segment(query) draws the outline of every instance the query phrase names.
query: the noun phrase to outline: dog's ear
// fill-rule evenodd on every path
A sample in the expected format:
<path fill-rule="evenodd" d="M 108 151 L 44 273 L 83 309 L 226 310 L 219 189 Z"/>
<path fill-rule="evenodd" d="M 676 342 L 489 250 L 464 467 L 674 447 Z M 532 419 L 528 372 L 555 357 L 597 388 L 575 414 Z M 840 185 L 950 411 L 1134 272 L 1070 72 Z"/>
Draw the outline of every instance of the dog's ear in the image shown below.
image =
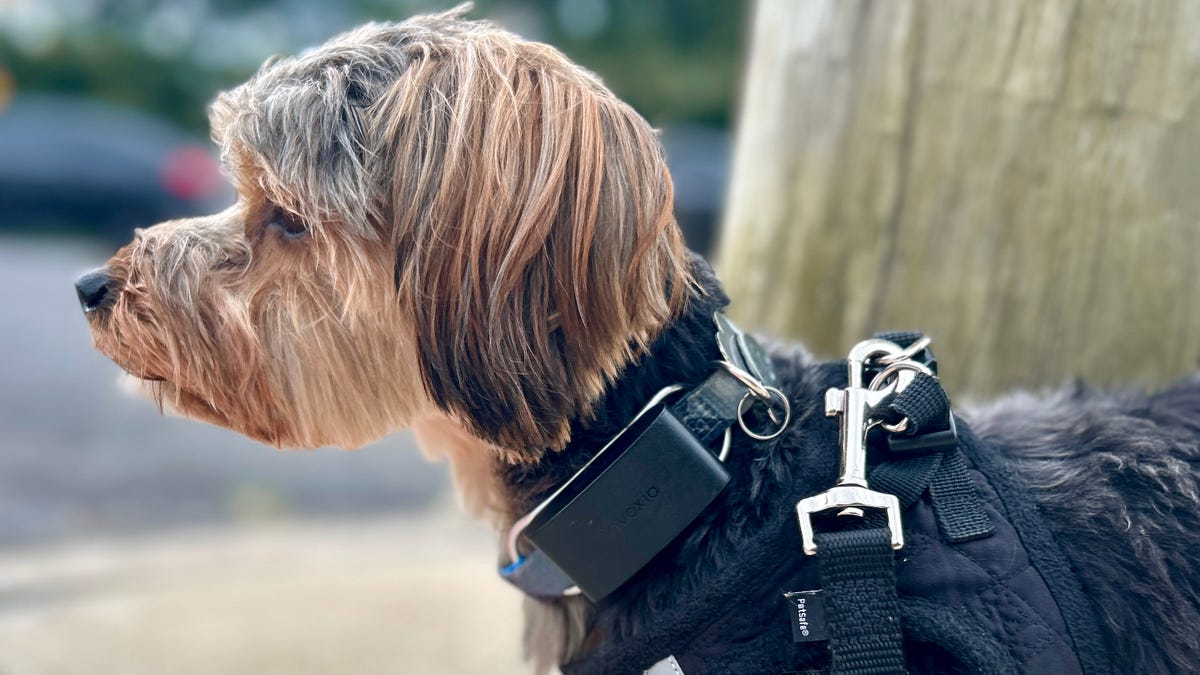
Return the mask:
<path fill-rule="evenodd" d="M 506 450 L 514 461 L 534 459 L 546 448 L 562 448 L 568 440 L 570 419 L 587 415 L 608 384 L 682 307 L 689 283 L 686 251 L 672 214 L 672 186 L 657 135 L 637 113 L 613 96 L 595 77 L 570 63 L 558 51 L 497 32 L 413 62 L 381 103 L 383 132 L 393 154 L 392 219 L 398 289 L 414 321 L 423 382 L 434 401 L 482 438 Z"/>

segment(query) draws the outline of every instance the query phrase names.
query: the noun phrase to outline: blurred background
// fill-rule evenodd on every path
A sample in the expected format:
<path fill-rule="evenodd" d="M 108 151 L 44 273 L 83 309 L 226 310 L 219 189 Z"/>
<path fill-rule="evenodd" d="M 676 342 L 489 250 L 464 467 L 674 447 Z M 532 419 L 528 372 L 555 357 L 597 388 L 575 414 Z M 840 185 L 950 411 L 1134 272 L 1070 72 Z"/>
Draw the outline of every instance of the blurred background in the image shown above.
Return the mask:
<path fill-rule="evenodd" d="M 833 358 L 876 330 L 919 328 L 935 338 L 942 379 L 957 404 L 1011 389 L 1055 387 L 1075 377 L 1110 386 L 1160 386 L 1200 367 L 1200 3 L 1049 0 L 762 0 L 752 3 L 669 0 L 479 0 L 475 12 L 528 37 L 551 43 L 593 70 L 661 130 L 676 185 L 676 213 L 691 247 L 713 258 L 733 302 L 729 313 L 745 327 L 803 341 L 819 355 Z M 494 578 L 495 535 L 458 515 L 444 466 L 426 464 L 404 434 L 357 452 L 277 452 L 204 425 L 159 416 L 152 405 L 118 393 L 116 368 L 94 352 L 71 285 L 77 273 L 100 264 L 139 225 L 220 208 L 232 199 L 206 139 L 205 107 L 217 91 L 240 82 L 270 55 L 296 52 L 367 19 L 395 19 L 453 3 L 394 0 L 0 0 L 0 525 L 0 673 L 520 673 L 518 596 Z"/>
<path fill-rule="evenodd" d="M 0 509 L 0 673 L 519 673 L 519 597 L 494 576 L 495 536 L 459 514 L 444 465 L 427 464 L 405 434 L 358 451 L 279 452 L 219 429 L 160 415 L 153 405 L 118 391 L 118 369 L 94 351 L 71 284 L 79 273 L 100 264 L 137 228 L 169 218 L 212 212 L 233 200 L 207 139 L 206 107 L 217 91 L 240 83 L 271 55 L 294 53 L 364 21 L 397 19 L 456 3 L 407 0 L 0 0 L 0 289 Z M 478 0 L 473 16 L 491 18 L 526 37 L 550 42 L 599 75 L 662 131 L 677 185 L 678 216 L 694 249 L 711 251 L 728 173 L 730 120 L 748 6 L 733 2 L 608 0 Z"/>

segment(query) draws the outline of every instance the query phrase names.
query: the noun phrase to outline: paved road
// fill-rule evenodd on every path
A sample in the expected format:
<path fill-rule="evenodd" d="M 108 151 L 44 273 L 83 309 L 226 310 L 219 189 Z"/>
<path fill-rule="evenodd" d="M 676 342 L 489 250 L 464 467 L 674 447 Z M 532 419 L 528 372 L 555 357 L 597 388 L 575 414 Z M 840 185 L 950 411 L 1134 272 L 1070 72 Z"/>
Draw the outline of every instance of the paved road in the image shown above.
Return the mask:
<path fill-rule="evenodd" d="M 7 675 L 179 674 L 198 675 L 321 675 L 348 673 L 359 675 L 513 675 L 532 671 L 520 662 L 520 593 L 495 577 L 495 541 L 485 527 L 447 509 L 433 516 L 364 519 L 356 523 L 264 525 L 94 543 L 36 546 L 0 553 L 0 673 Z"/>
<path fill-rule="evenodd" d="M 427 464 L 406 435 L 397 435 L 353 454 L 333 449 L 305 452 L 281 452 L 255 443 L 229 432 L 186 420 L 162 417 L 152 403 L 123 394 L 116 385 L 120 370 L 94 351 L 71 284 L 79 273 L 103 262 L 109 252 L 87 242 L 0 237 L 0 546 L 93 535 L 99 536 L 282 517 L 339 516 L 415 511 L 447 493 L 446 467 Z"/>

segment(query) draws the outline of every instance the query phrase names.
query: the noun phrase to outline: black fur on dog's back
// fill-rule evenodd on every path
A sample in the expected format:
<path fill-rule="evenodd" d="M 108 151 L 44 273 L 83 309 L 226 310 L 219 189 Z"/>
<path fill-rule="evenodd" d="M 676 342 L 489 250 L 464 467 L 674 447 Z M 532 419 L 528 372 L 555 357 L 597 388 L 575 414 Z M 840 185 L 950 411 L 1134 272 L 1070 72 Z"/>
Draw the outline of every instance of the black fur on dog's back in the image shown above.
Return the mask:
<path fill-rule="evenodd" d="M 1124 672 L 1157 673 L 1195 672 L 1200 669 L 1200 486 L 1196 472 L 1200 456 L 1200 378 L 1192 377 L 1156 394 L 1137 392 L 1105 393 L 1079 384 L 1042 399 L 1022 393 L 970 414 L 976 433 L 999 447 L 1028 484 L 1044 516 L 1100 616 L 1103 631 L 1114 660 Z"/>

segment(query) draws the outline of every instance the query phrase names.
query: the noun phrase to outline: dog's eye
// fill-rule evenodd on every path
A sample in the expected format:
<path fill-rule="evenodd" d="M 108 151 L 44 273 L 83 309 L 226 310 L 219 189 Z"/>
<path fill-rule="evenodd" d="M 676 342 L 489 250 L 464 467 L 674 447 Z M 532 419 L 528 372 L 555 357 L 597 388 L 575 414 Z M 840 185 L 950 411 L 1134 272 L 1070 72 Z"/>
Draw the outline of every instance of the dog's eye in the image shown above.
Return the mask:
<path fill-rule="evenodd" d="M 307 224 L 300 218 L 292 213 L 280 208 L 274 208 L 269 219 L 268 226 L 280 229 L 283 233 L 292 238 L 298 238 L 304 235 L 308 232 Z"/>

